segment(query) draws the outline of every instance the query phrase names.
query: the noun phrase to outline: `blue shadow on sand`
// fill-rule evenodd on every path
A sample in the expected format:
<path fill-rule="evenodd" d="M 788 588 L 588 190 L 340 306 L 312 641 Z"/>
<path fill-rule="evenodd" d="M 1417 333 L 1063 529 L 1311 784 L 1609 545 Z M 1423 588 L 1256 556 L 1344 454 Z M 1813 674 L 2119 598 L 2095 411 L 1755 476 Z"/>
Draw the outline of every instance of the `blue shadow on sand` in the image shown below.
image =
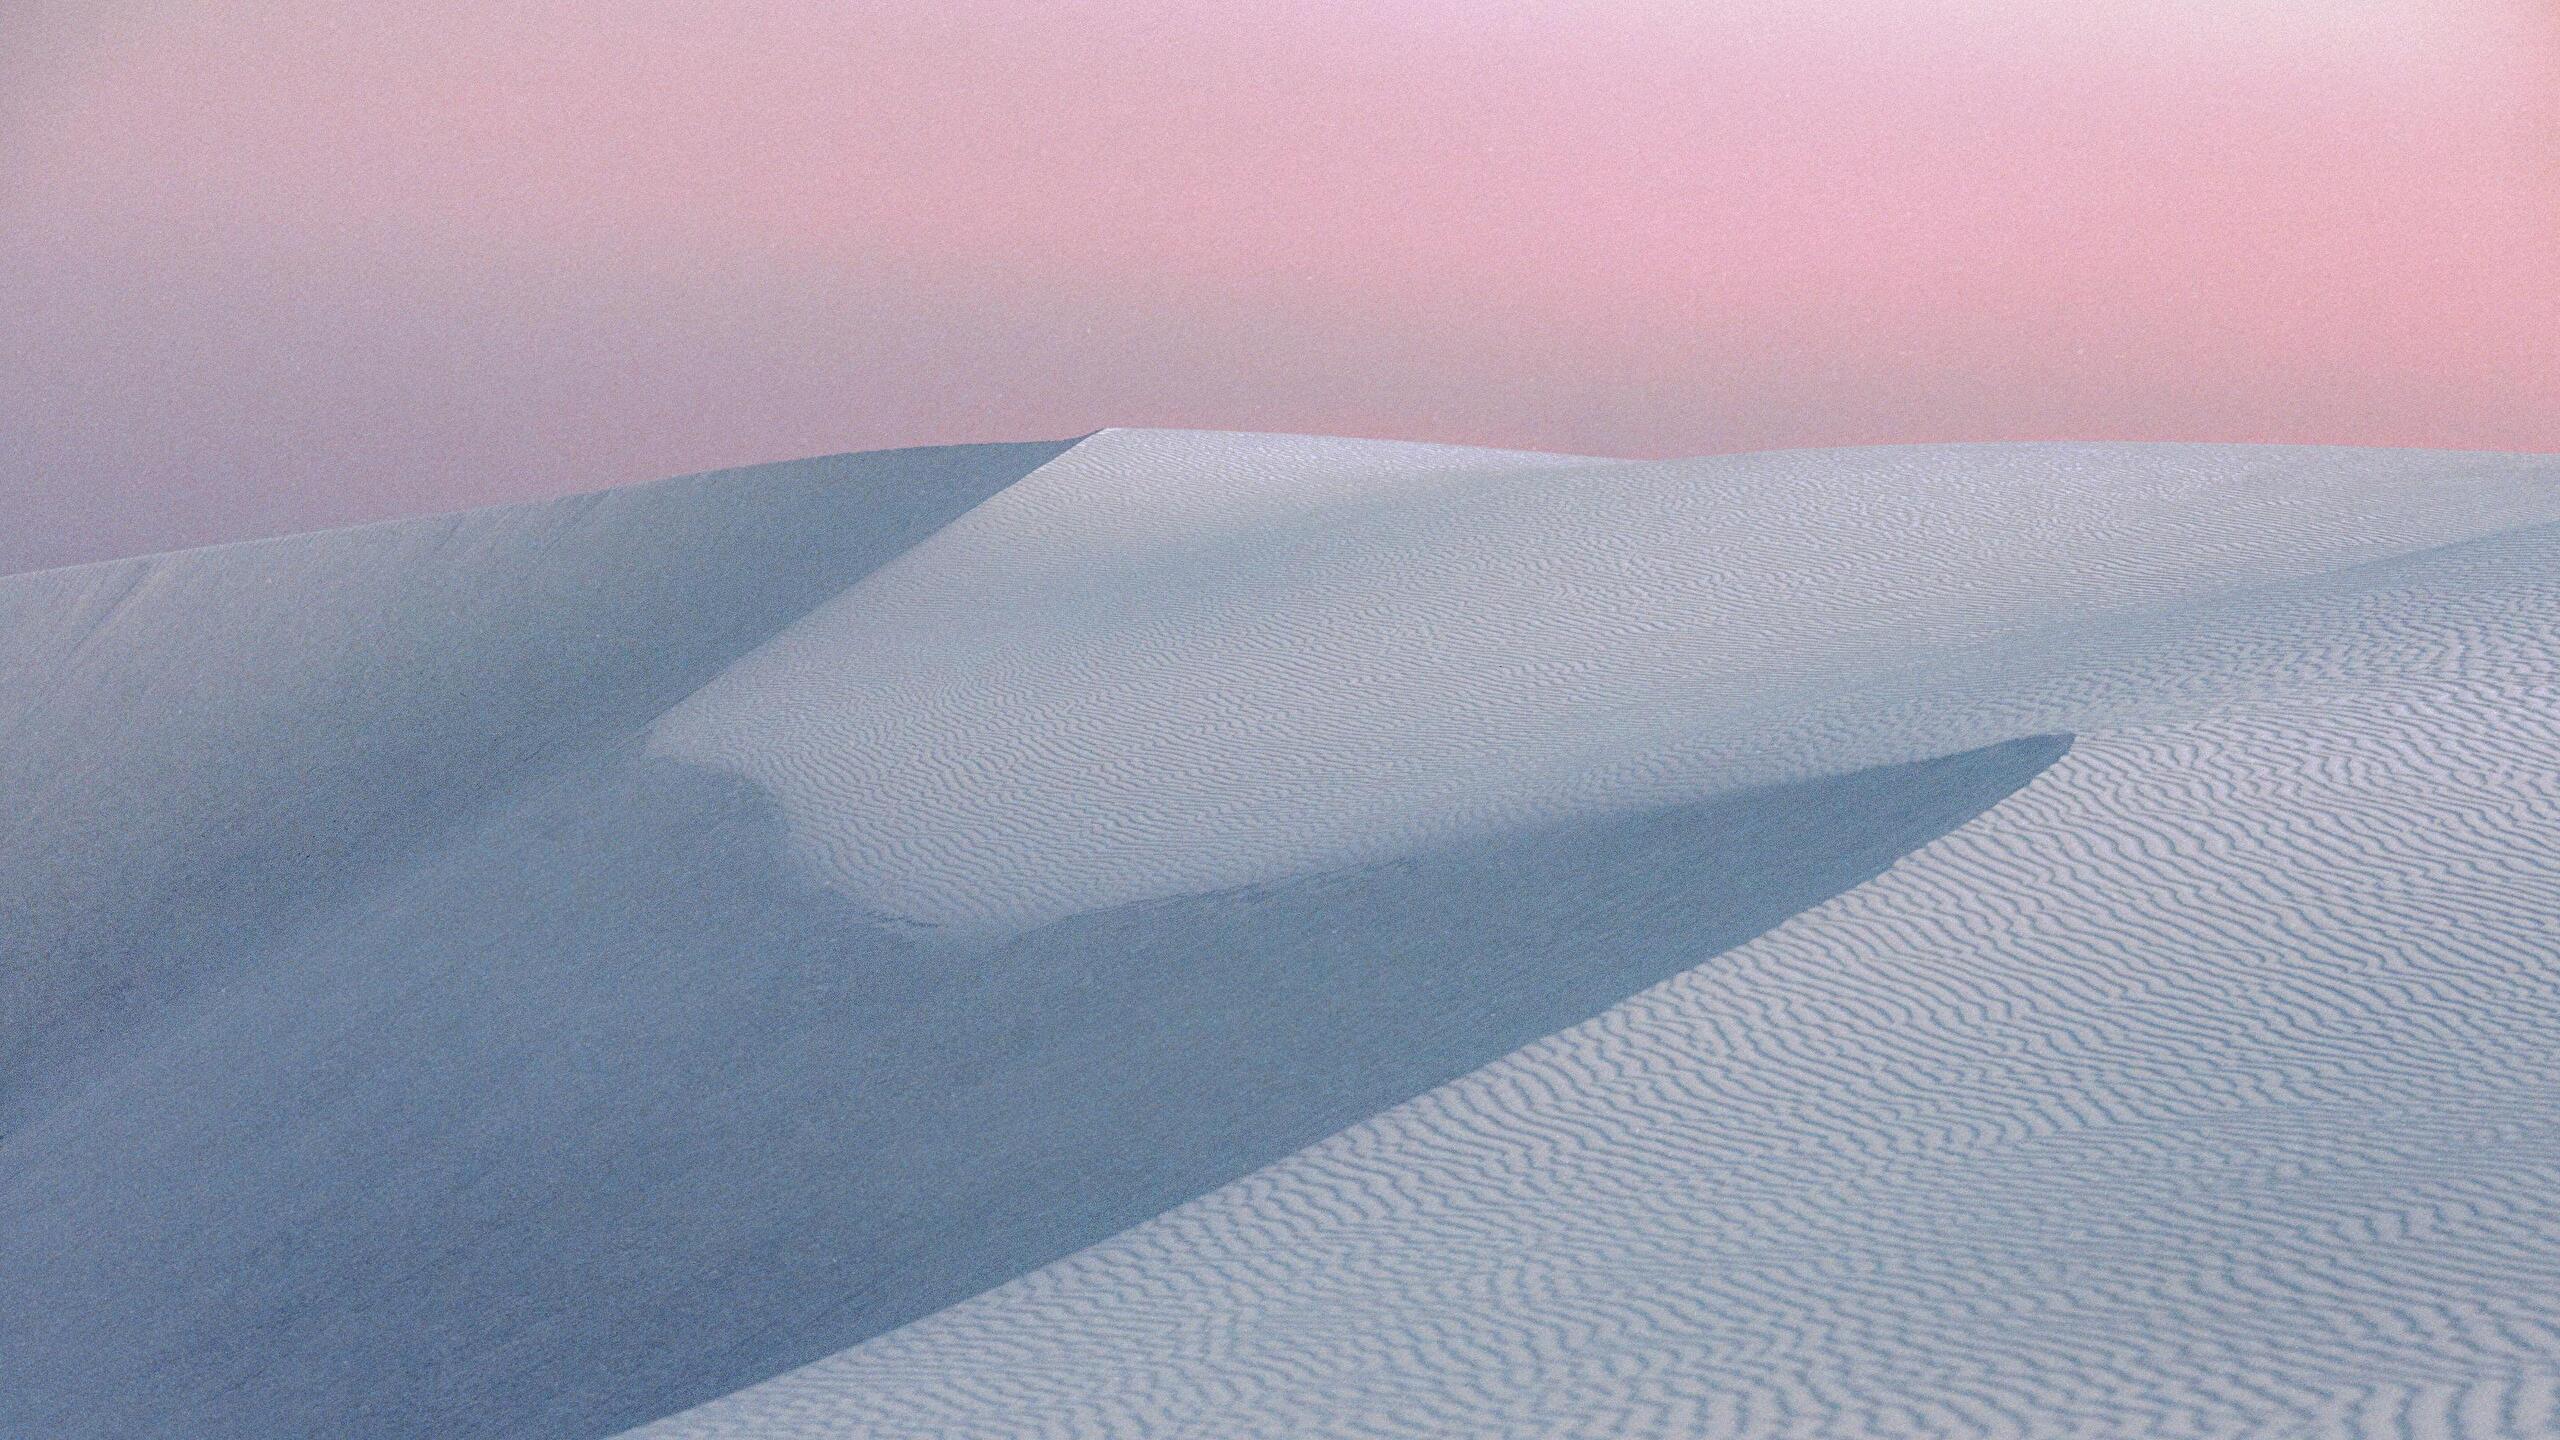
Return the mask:
<path fill-rule="evenodd" d="M 884 927 L 796 877 L 771 803 L 742 783 L 641 755 L 629 736 L 555 761 L 512 795 L 363 876 L 315 911 L 242 937 L 227 978 L 156 1021 L 128 1060 L 60 1097 L 0 1146 L 0 1433 L 129 1439 L 603 1437 L 836 1351 L 1103 1238 L 1620 1001 L 1867 879 L 2022 787 L 2070 745 L 2044 736 L 1928 761 L 1493 838 L 1358 869 L 1078 916 L 993 945 L 951 946 Z"/>

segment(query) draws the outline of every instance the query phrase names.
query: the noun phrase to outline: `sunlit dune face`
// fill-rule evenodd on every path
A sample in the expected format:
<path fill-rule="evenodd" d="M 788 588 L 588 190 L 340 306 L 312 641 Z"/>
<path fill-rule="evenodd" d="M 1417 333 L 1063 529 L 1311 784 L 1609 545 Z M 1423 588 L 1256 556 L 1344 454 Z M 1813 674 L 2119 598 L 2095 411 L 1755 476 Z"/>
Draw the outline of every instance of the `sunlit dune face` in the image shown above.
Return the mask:
<path fill-rule="evenodd" d="M 1350 432 L 1632 454 L 1921 439 L 2074 435 L 2560 449 L 2560 15 L 2534 0 L 2428 3 L 1952 0 L 1854 5 L 1593 0 L 1492 7 L 1438 0 L 1215 6 L 1132 0 L 1076 8 L 976 3 L 212 7 L 170 0 L 124 19 L 40 12 L 0 108 L 0 216 L 25 262 L 0 287 L 35 342 L 0 364 L 0 391 L 27 420 L 0 456 L 0 484 L 71 523 L 45 557 L 525 494 L 808 450 L 1075 432 L 1111 422 Z"/>

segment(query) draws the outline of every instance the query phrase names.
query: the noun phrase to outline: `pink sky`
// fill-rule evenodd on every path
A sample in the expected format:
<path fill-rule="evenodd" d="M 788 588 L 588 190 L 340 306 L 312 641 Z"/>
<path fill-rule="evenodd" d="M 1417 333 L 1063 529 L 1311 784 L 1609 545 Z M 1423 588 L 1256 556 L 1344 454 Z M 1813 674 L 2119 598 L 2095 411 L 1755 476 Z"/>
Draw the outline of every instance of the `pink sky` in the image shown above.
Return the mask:
<path fill-rule="evenodd" d="M 702 3 L 229 4 L 34 0 L 0 57 L 0 570 L 506 499 L 806 453 L 1162 424 L 1386 435 L 1634 455 L 1958 437 L 2269 440 L 2560 450 L 2560 7 L 2549 0 L 1474 0 Z"/>

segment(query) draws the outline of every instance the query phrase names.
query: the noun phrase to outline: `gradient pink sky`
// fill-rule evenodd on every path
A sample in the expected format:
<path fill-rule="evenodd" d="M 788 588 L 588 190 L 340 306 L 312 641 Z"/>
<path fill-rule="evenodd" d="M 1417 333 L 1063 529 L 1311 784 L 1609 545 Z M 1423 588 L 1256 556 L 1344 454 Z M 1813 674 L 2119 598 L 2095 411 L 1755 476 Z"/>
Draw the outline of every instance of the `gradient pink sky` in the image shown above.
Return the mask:
<path fill-rule="evenodd" d="M 2560 5 L 2551 0 L 1224 0 L 444 3 L 19 0 L 0 55 L 0 570 L 580 489 L 728 464 L 896 444 L 1064 436 L 1119 423 L 1386 435 L 1630 455 L 1954 438 L 2219 439 L 2560 450 Z"/>

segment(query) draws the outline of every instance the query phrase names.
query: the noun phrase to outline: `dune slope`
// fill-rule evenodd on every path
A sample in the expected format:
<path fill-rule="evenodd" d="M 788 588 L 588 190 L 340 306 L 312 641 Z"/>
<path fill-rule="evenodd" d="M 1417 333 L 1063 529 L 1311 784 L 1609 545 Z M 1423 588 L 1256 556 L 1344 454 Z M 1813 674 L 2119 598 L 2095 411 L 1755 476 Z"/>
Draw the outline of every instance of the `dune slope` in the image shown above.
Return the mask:
<path fill-rule="evenodd" d="M 0 1124 L 21 1123 L 35 1098 L 173 995 L 218 977 L 238 945 L 315 907 L 378 861 L 468 814 L 556 756 L 628 735 L 805 611 L 1066 447 L 1053 444 L 916 450 L 795 462 L 513 507 L 0 578 L 0 955 Z"/>
<path fill-rule="evenodd" d="M 38 625 L 21 630 L 13 937 L 28 1057 L 0 1167 L 0 1336 L 12 1361 L 0 1422 L 48 1435 L 598 1435 L 720 1394 L 936 1310 L 1123 1229 L 1595 1011 L 1855 883 L 2000 798 L 2061 752 L 2050 738 L 1427 848 L 1378 864 L 1068 916 L 1025 932 L 954 937 L 891 921 L 818 883 L 792 858 L 771 802 L 747 784 L 645 749 L 651 718 L 786 621 L 854 583 L 1058 447 L 851 457 L 577 500 L 34 576 L 9 595 Z M 1390 477 L 1453 452 L 1342 443 L 1295 473 Z"/>
<path fill-rule="evenodd" d="M 2121 696 L 2066 696 L 2041 726 L 1999 712 L 2019 683 L 1966 695 L 1958 679 L 1985 659 L 2070 672 L 2094 628 L 2133 623 L 2159 635 L 2208 598 L 2555 519 L 2551 464 L 2512 457 L 2213 446 L 2051 445 L 1896 447 L 1629 464 L 1455 452 L 1363 472 L 1291 438 L 1107 430 L 996 497 L 738 662 L 657 725 L 657 749 L 754 780 L 775 794 L 813 871 L 868 906 L 927 927 L 997 929 L 1123 901 L 1275 878 L 1504 827 L 1941 754 L 2129 714 Z M 1872 713 L 1815 728 L 1807 715 L 1847 703 Z"/>
<path fill-rule="evenodd" d="M 1049 530 L 1043 484 L 1118 486 L 1158 465 L 1215 471 L 1228 439 L 1104 435 L 822 609 L 671 714 L 658 739 L 773 789 L 813 870 L 848 895 L 962 932 L 1219 874 L 1265 874 L 1674 793 L 2063 731 L 2071 750 L 2009 798 L 1886 871 L 1612 1010 L 992 1294 L 642 1433 L 711 1436 L 2539 1435 L 2560 1425 L 2560 940 L 2560 466 L 2531 458 L 2189 447 L 1947 447 L 1600 467 L 1469 467 L 1274 523 L 1257 514 L 1175 546 L 1100 546 L 976 603 L 978 642 L 950 625 L 975 553 Z M 875 717 L 845 699 L 912 688 L 924 703 Z M 841 801 L 879 785 L 916 802 L 875 811 Z"/>
<path fill-rule="evenodd" d="M 1937 446 L 1634 463 L 1301 437 L 1109 430 L 1072 444 L 849 456 L 497 511 L 0 580 L 0 1000 L 0 1432 L 87 1436 L 678 1436 L 2536 1434 L 2560 1400 L 2560 1150 L 2560 961 L 2560 464 L 2534 457 L 2191 446 Z"/>
<path fill-rule="evenodd" d="M 2249 672 L 2248 692 L 2174 718 L 2085 733 L 2035 782 L 1884 874 L 1602 1015 L 1056 1266 L 805 1370 L 641 1432 L 657 1440 L 744 1436 L 2462 1436 L 2494 1440 L 2560 1430 L 2560 529 L 2545 526 L 2282 589 L 2193 618 L 2172 658 L 2122 646 L 2071 692 L 2177 695 L 2190 666 Z"/>

